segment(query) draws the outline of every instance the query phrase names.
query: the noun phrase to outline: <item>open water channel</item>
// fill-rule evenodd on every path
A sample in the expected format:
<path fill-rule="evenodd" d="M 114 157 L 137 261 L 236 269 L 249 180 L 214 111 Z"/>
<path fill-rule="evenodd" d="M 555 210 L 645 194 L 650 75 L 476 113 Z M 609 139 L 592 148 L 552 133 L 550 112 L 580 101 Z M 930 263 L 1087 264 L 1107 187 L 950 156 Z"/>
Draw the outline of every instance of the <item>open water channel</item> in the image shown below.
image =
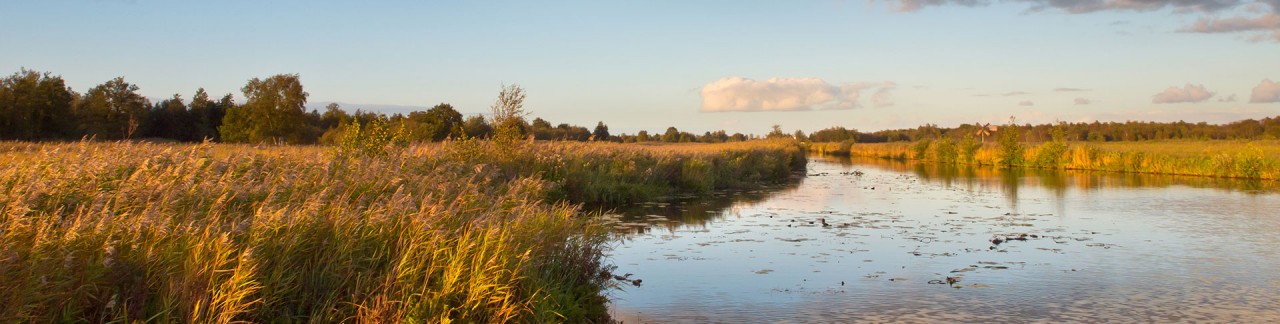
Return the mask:
<path fill-rule="evenodd" d="M 620 290 L 612 292 L 611 315 L 625 323 L 712 322 L 932 322 L 953 321 L 1040 322 L 1157 321 L 1266 322 L 1280 320 L 1280 195 L 1272 182 L 1094 172 L 965 168 L 858 158 L 811 157 L 806 177 L 795 183 L 765 190 L 720 193 L 711 197 L 673 199 L 636 206 L 612 217 L 620 233 L 609 256 L 618 274 L 630 274 Z"/>

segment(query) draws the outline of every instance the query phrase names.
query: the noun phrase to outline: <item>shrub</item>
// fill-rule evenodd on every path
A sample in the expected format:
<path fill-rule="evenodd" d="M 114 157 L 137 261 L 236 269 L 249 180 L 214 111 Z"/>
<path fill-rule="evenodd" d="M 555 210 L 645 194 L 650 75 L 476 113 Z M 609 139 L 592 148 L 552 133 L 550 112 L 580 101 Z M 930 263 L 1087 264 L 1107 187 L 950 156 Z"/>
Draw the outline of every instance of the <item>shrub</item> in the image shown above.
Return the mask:
<path fill-rule="evenodd" d="M 1007 167 L 1024 165 L 1024 158 L 1023 154 L 1025 149 L 1021 142 L 1020 133 L 1016 125 L 1011 125 L 1001 128 L 997 143 L 998 147 L 997 157 L 1000 165 Z"/>
<path fill-rule="evenodd" d="M 366 157 L 377 156 L 385 156 L 392 147 L 405 147 L 409 142 L 402 126 L 393 128 L 385 118 L 378 118 L 363 126 L 355 120 L 337 137 L 336 155 L 349 157 L 362 156 Z"/>
<path fill-rule="evenodd" d="M 923 160 L 927 159 L 928 150 L 931 144 L 932 140 L 928 139 L 921 139 L 912 145 L 911 149 L 914 154 L 915 159 Z"/>
<path fill-rule="evenodd" d="M 937 162 L 951 164 L 958 162 L 958 157 L 959 153 L 955 143 L 948 137 L 944 137 L 944 138 L 934 143 L 934 155 Z"/>

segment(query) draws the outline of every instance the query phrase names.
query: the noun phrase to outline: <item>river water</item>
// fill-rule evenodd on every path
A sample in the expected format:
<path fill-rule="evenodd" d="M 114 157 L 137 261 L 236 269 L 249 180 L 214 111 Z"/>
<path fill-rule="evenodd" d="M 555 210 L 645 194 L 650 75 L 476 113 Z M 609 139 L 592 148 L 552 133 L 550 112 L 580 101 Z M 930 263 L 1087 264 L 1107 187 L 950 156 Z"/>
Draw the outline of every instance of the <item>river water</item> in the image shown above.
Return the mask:
<path fill-rule="evenodd" d="M 811 157 L 806 177 L 795 183 L 765 190 L 723 193 L 703 198 L 686 197 L 636 206 L 615 216 L 620 233 L 609 258 L 630 281 L 618 281 L 622 289 L 611 292 L 613 318 L 626 323 L 711 322 L 940 322 L 944 321 L 1049 322 L 1148 321 L 1273 322 L 1280 318 L 1280 197 L 1272 182 L 1090 172 L 964 168 L 856 158 Z"/>

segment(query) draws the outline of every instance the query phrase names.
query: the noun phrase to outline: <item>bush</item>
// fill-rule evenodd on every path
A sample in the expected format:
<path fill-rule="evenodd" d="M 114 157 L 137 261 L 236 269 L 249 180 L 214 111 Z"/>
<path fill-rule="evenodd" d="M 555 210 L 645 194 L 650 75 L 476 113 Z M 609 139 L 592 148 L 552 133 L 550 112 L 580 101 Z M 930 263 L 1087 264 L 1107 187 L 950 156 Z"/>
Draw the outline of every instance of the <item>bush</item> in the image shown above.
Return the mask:
<path fill-rule="evenodd" d="M 393 147 L 405 147 L 408 143 L 403 127 L 397 127 L 393 130 L 389 122 L 381 118 L 374 120 L 363 126 L 354 119 L 343 132 L 337 135 L 336 156 L 359 157 L 384 156 L 388 154 L 388 150 Z"/>
<path fill-rule="evenodd" d="M 1051 141 L 1038 146 L 1034 166 L 1050 168 L 1056 168 L 1062 166 L 1063 157 L 1067 151 L 1067 146 L 1065 142 L 1055 141 Z"/>
<path fill-rule="evenodd" d="M 982 143 L 978 142 L 971 134 L 967 134 L 962 140 L 959 145 L 960 156 L 961 162 L 968 164 L 976 163 L 976 157 L 979 150 L 982 146 Z"/>
<path fill-rule="evenodd" d="M 911 149 L 914 154 L 915 159 L 922 160 L 926 160 L 928 151 L 932 141 L 929 139 L 921 139 L 912 145 Z"/>
<path fill-rule="evenodd" d="M 958 151 L 955 143 L 948 137 L 945 137 L 934 144 L 934 155 L 937 162 L 944 163 L 954 163 L 958 162 Z"/>
<path fill-rule="evenodd" d="M 999 132 L 998 141 L 998 148 L 997 155 L 999 160 L 999 164 L 1006 167 L 1019 166 L 1024 164 L 1024 159 L 1023 152 L 1025 149 L 1020 140 L 1020 133 L 1015 125 L 1012 124 L 1002 128 Z"/>

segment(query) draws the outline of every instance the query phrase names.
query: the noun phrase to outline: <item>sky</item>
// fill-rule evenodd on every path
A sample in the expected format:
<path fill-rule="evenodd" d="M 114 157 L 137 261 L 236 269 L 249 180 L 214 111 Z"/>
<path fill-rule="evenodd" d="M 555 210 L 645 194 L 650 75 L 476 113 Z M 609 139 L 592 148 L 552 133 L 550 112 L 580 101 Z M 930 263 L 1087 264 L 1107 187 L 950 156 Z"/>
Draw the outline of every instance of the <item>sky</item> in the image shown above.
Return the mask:
<path fill-rule="evenodd" d="M 697 133 L 716 130 L 762 134 L 774 126 L 807 132 L 837 126 L 867 131 L 935 124 L 949 128 L 964 123 L 1028 123 L 1141 120 L 1219 123 L 1280 115 L 1280 0 L 1094 0 L 684 1 L 135 1 L 0 0 L 0 73 L 14 73 L 24 68 L 61 75 L 78 93 L 121 75 L 148 98 L 189 97 L 202 87 L 212 94 L 230 93 L 243 100 L 239 89 L 250 79 L 284 73 L 298 73 L 315 109 L 336 101 L 348 110 L 362 109 L 392 113 L 449 103 L 465 115 L 487 113 L 503 85 L 518 84 L 527 91 L 526 111 L 549 122 L 591 126 L 602 120 L 614 132 L 661 131 L 670 126 Z"/>

